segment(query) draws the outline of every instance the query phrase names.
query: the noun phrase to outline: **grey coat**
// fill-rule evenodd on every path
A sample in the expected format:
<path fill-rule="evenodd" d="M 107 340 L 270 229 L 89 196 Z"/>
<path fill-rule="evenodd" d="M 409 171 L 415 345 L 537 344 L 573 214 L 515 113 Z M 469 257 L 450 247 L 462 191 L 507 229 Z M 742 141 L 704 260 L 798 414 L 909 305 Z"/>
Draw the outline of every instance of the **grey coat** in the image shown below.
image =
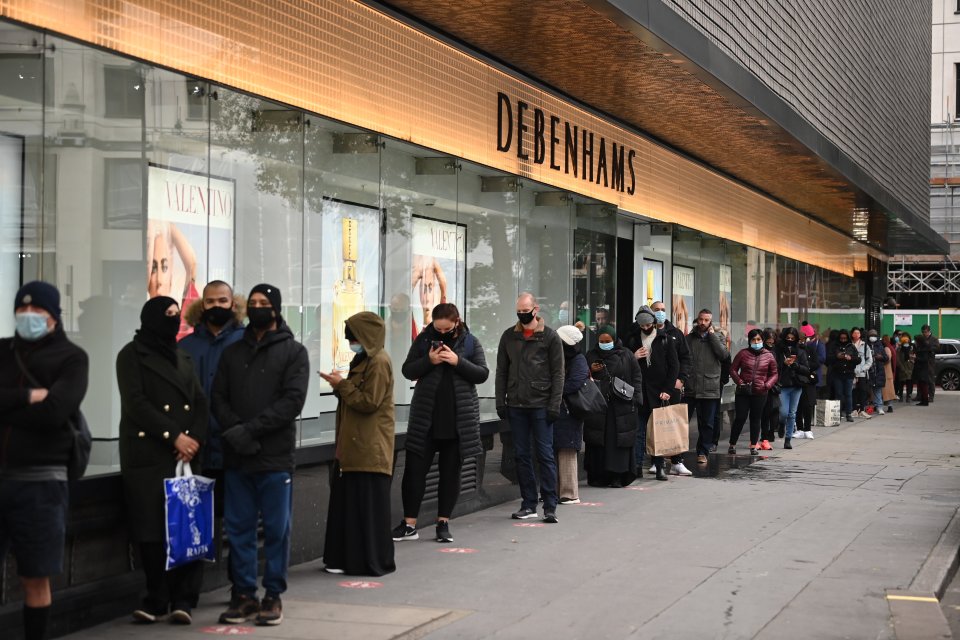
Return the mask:
<path fill-rule="evenodd" d="M 686 386 L 686 390 L 688 394 L 699 399 L 720 399 L 722 391 L 722 386 L 720 381 L 722 361 L 729 357 L 729 352 L 716 335 L 708 332 L 703 340 L 695 329 L 685 337 L 692 358 L 692 369 Z"/>

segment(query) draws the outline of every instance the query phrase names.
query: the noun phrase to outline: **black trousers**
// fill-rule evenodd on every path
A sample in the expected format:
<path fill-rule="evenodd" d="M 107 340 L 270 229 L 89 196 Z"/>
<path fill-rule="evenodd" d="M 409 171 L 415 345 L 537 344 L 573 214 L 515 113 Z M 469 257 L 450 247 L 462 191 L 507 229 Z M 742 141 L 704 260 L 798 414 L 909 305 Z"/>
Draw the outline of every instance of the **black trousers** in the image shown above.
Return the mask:
<path fill-rule="evenodd" d="M 730 445 L 736 445 L 744 425 L 749 416 L 750 422 L 750 445 L 757 445 L 760 433 L 760 420 L 767 401 L 767 394 L 761 395 L 737 394 L 735 400 L 735 417 L 731 430 Z"/>
<path fill-rule="evenodd" d="M 172 609 L 183 609 L 188 611 L 197 606 L 203 575 L 203 561 L 194 562 L 166 571 L 166 546 L 164 542 L 141 542 L 139 545 L 143 571 L 146 579 L 147 595 L 143 602 L 145 607 L 153 611 L 167 611 L 168 607 Z"/>
<path fill-rule="evenodd" d="M 461 470 L 462 462 L 458 440 L 454 439 L 437 440 L 427 437 L 423 456 L 410 451 L 406 451 L 405 466 L 401 489 L 404 516 L 417 519 L 425 491 L 426 481 L 435 453 L 439 452 L 438 465 L 439 476 L 438 485 L 438 518 L 449 518 L 456 504 L 461 488 Z"/>
<path fill-rule="evenodd" d="M 872 391 L 868 377 L 855 378 L 855 384 L 853 397 L 854 411 L 865 411 L 868 405 L 872 404 Z"/>
<path fill-rule="evenodd" d="M 765 404 L 761 412 L 760 423 L 760 439 L 772 442 L 776 440 L 777 433 L 780 426 L 780 395 L 771 392 L 767 394 Z"/>

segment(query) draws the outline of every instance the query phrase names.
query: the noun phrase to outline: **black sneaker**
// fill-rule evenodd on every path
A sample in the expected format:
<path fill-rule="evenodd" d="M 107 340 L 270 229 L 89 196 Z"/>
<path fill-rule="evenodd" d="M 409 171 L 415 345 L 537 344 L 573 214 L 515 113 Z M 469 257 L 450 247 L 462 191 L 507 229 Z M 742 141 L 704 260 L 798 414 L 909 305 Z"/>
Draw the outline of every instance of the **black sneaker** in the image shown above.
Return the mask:
<path fill-rule="evenodd" d="M 256 598 L 244 595 L 233 595 L 227 610 L 219 616 L 219 624 L 239 624 L 256 618 L 260 611 L 260 605 Z"/>
<path fill-rule="evenodd" d="M 414 540 L 419 540 L 419 535 L 417 529 L 403 521 L 392 530 L 393 541 Z"/>
<path fill-rule="evenodd" d="M 557 523 L 558 521 L 555 511 L 549 510 L 544 510 L 543 522 L 548 523 Z"/>
<path fill-rule="evenodd" d="M 791 440 L 790 438 L 786 438 L 783 445 L 783 449 L 792 449 Z"/>
<path fill-rule="evenodd" d="M 436 542 L 445 543 L 449 543 L 453 542 L 453 538 L 450 532 L 448 521 L 439 521 L 436 526 Z"/>
<path fill-rule="evenodd" d="M 534 509 L 522 508 L 510 516 L 514 519 L 531 519 L 537 517 L 537 511 Z"/>
<path fill-rule="evenodd" d="M 158 607 L 146 605 L 133 611 L 132 616 L 136 622 L 144 624 L 151 624 L 162 620 L 169 614 L 166 608 L 162 609 Z"/>
<path fill-rule="evenodd" d="M 259 612 L 256 617 L 255 623 L 259 626 L 272 626 L 279 625 L 283 619 L 281 598 L 277 597 L 265 596 L 261 602 Z"/>
<path fill-rule="evenodd" d="M 717 452 L 718 446 L 717 444 L 713 444 L 712 446 L 711 444 L 709 451 L 710 453 L 714 453 Z"/>
<path fill-rule="evenodd" d="M 854 422 L 854 421 L 850 413 L 847 413 L 845 417 L 845 420 L 848 422 Z"/>
<path fill-rule="evenodd" d="M 169 623 L 177 625 L 188 625 L 192 624 L 191 608 L 187 606 L 174 606 L 169 616 Z"/>

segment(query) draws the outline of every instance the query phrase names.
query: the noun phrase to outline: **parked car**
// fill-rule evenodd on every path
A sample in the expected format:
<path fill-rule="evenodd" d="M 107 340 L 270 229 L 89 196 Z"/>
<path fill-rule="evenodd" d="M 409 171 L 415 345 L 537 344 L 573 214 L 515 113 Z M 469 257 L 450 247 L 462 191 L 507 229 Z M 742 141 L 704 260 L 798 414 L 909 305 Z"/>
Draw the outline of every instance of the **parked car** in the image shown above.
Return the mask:
<path fill-rule="evenodd" d="M 935 376 L 936 384 L 945 390 L 956 390 L 960 389 L 960 340 L 952 339 L 940 339 L 940 349 L 935 361 Z"/>

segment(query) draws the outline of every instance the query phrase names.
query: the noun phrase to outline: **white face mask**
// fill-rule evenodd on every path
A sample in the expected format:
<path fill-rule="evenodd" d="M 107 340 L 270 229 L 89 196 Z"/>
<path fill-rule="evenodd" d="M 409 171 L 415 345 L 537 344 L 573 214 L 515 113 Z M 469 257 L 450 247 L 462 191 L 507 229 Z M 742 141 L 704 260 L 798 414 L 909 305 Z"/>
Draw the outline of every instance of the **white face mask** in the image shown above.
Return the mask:
<path fill-rule="evenodd" d="M 46 316 L 37 312 L 24 311 L 15 314 L 15 319 L 16 333 L 24 340 L 32 342 L 39 340 L 46 336 L 49 332 Z"/>
<path fill-rule="evenodd" d="M 876 336 L 872 336 L 870 337 L 869 338 L 869 342 L 874 343 L 876 342 L 878 338 Z"/>

